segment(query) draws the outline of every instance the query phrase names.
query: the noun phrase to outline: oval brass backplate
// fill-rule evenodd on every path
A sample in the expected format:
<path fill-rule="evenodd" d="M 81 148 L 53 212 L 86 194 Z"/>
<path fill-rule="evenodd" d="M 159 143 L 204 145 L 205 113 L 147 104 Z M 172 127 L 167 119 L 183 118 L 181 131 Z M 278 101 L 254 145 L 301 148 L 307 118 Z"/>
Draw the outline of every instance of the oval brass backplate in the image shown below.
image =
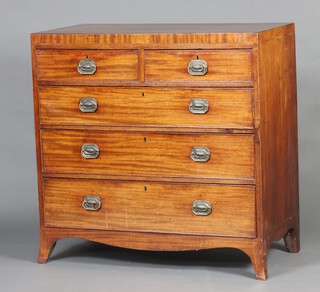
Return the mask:
<path fill-rule="evenodd" d="M 96 71 L 96 64 L 93 60 L 86 58 L 88 59 L 81 60 L 79 61 L 78 66 L 77 68 L 79 73 L 82 75 L 93 75 Z"/>
<path fill-rule="evenodd" d="M 212 207 L 210 202 L 205 200 L 195 200 L 193 203 L 192 207 L 192 211 L 195 215 L 202 216 L 206 216 L 212 213 Z"/>
<path fill-rule="evenodd" d="M 86 195 L 83 200 L 82 205 L 85 210 L 92 211 L 98 211 L 101 207 L 102 204 L 101 201 L 100 197 L 93 195 Z"/>
<path fill-rule="evenodd" d="M 197 60 L 191 60 L 188 65 L 188 70 L 189 74 L 193 75 L 194 76 L 201 76 L 205 75 L 208 71 L 208 66 L 206 62 L 207 61 L 201 60 L 195 59 Z"/>
<path fill-rule="evenodd" d="M 100 156 L 100 150 L 98 145 L 94 144 L 83 144 L 82 148 L 81 149 L 81 154 L 83 158 L 88 159 L 94 159 Z"/>

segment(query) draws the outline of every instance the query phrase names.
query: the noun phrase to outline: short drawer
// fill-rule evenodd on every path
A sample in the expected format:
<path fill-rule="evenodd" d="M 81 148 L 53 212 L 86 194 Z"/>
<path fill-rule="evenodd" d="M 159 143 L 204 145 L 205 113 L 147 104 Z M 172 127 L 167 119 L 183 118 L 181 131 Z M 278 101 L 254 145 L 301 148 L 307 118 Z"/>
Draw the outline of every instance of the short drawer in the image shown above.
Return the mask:
<path fill-rule="evenodd" d="M 255 188 L 244 186 L 195 185 L 187 184 L 164 184 L 145 182 L 123 182 L 91 180 L 76 180 L 44 179 L 45 226 L 54 227 L 81 228 L 107 230 L 154 232 L 189 234 L 199 234 L 228 236 L 255 237 Z"/>
<path fill-rule="evenodd" d="M 138 81 L 138 55 L 137 51 L 123 50 L 48 50 L 37 50 L 36 54 L 37 58 L 37 72 L 39 81 L 51 83 L 57 82 L 73 84 L 98 84 L 103 83 L 106 81 L 112 83 L 122 81 Z"/>
<path fill-rule="evenodd" d="M 198 86 L 205 85 L 230 86 L 250 86 L 252 78 L 251 50 L 200 50 L 196 51 L 180 50 L 168 50 L 156 51 L 146 51 L 145 56 L 145 78 L 146 82 L 166 83 L 171 82 L 179 84 L 198 84 Z"/>
<path fill-rule="evenodd" d="M 253 135 L 195 134 L 163 134 L 127 132 L 62 131 L 41 130 L 43 166 L 43 171 L 47 173 L 66 173 L 117 175 L 124 175 L 168 177 L 213 178 L 230 179 L 236 178 L 243 179 L 254 179 L 254 146 Z"/>
<path fill-rule="evenodd" d="M 253 128 L 252 103 L 252 93 L 250 89 L 175 89 L 147 88 L 83 87 L 49 87 L 39 87 L 40 113 L 40 121 L 42 125 L 96 125 L 119 126 L 181 127 L 204 128 Z"/>

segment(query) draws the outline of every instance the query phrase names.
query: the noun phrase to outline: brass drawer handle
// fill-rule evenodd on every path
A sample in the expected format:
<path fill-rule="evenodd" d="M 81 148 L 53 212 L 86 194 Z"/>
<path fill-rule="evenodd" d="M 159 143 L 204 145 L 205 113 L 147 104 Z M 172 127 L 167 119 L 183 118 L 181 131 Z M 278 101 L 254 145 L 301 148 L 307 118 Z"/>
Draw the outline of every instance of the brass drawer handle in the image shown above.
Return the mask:
<path fill-rule="evenodd" d="M 208 112 L 209 108 L 209 104 L 207 100 L 205 99 L 194 98 L 190 100 L 189 107 L 190 112 L 194 114 L 204 114 Z"/>
<path fill-rule="evenodd" d="M 82 205 L 85 210 L 92 211 L 98 211 L 101 207 L 102 204 L 101 201 L 100 197 L 92 195 L 86 195 L 83 200 Z"/>
<path fill-rule="evenodd" d="M 201 200 L 195 200 L 193 203 L 192 207 L 192 211 L 195 215 L 202 216 L 206 216 L 212 213 L 212 207 L 210 202 L 209 201 Z"/>
<path fill-rule="evenodd" d="M 96 63 L 92 60 L 87 57 L 86 59 L 82 60 L 79 61 L 78 66 L 78 72 L 82 75 L 93 75 L 96 71 Z"/>
<path fill-rule="evenodd" d="M 79 105 L 79 109 L 83 112 L 87 113 L 91 113 L 96 112 L 97 108 L 98 108 L 98 104 L 95 98 L 87 97 L 85 98 L 81 98 Z"/>
<path fill-rule="evenodd" d="M 81 149 L 81 154 L 83 158 L 88 159 L 93 159 L 97 158 L 100 154 L 100 151 L 98 145 L 94 144 L 83 144 L 82 148 Z"/>
<path fill-rule="evenodd" d="M 206 74 L 208 70 L 208 66 L 206 62 L 207 61 L 201 60 L 195 59 L 197 60 L 191 60 L 188 65 L 188 71 L 191 75 L 196 76 L 202 76 Z"/>
<path fill-rule="evenodd" d="M 193 147 L 191 151 L 191 152 L 190 156 L 193 161 L 198 162 L 205 162 L 209 161 L 211 154 L 209 148 L 205 147 Z"/>

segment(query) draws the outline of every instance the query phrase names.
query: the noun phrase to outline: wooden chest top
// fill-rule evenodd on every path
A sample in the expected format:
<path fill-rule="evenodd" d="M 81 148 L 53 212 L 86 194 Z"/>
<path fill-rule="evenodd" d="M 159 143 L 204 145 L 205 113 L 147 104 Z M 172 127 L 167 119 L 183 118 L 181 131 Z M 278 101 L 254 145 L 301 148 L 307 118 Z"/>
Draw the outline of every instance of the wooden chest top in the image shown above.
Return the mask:
<path fill-rule="evenodd" d="M 282 34 L 286 30 L 290 30 L 286 23 L 273 23 L 257 24 L 249 23 L 247 24 L 85 24 L 45 31 L 31 34 L 32 42 L 34 44 L 50 45 L 54 44 L 59 45 L 80 45 L 82 44 L 87 46 L 112 44 L 117 45 L 144 44 L 167 43 L 180 45 L 185 44 L 212 44 L 249 45 L 257 42 L 257 34 L 267 31 L 262 38 L 267 38 L 278 33 Z"/>

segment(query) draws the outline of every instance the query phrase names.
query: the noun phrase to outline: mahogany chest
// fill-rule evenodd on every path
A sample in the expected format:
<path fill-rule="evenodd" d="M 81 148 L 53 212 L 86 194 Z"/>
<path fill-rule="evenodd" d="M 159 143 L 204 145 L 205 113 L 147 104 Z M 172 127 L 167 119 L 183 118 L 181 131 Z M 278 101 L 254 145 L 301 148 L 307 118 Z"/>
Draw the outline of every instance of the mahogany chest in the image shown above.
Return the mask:
<path fill-rule="evenodd" d="M 76 237 L 131 249 L 177 251 L 227 247 L 240 249 L 250 257 L 258 279 L 267 279 L 267 252 L 272 242 L 283 238 L 289 252 L 299 252 L 299 215 L 296 82 L 294 24 L 207 24 L 173 25 L 82 25 L 31 34 L 40 221 L 40 249 L 38 263 L 45 263 L 57 240 L 68 237 Z"/>

